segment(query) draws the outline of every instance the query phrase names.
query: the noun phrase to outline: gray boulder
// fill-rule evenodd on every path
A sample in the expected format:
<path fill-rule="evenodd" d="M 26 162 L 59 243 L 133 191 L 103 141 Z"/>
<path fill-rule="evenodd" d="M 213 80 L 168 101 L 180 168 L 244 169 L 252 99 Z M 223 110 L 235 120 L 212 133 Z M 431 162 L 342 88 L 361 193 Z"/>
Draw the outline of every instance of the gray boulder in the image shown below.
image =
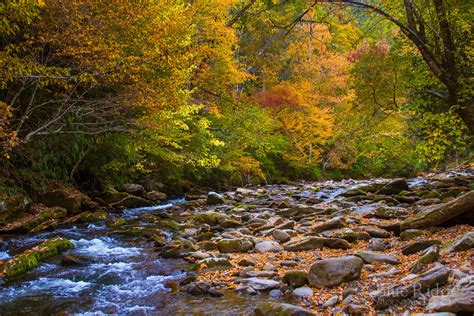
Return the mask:
<path fill-rule="evenodd" d="M 311 266 L 308 276 L 309 282 L 311 286 L 318 288 L 330 287 L 339 285 L 344 282 L 359 279 L 363 263 L 363 262 L 360 258 L 353 256 L 345 256 L 347 257 L 334 258 L 322 260 L 317 262 Z"/>

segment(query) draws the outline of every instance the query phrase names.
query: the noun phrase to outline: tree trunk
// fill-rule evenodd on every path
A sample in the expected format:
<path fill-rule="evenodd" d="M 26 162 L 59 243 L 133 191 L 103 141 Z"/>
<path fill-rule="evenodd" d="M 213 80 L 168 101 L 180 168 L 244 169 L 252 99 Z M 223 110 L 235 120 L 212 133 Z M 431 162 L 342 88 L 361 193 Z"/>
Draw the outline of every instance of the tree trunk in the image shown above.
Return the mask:
<path fill-rule="evenodd" d="M 456 109 L 456 112 L 461 118 L 468 128 L 470 132 L 471 136 L 474 136 L 474 97 L 472 97 L 467 100 L 461 103 L 460 107 Z"/>

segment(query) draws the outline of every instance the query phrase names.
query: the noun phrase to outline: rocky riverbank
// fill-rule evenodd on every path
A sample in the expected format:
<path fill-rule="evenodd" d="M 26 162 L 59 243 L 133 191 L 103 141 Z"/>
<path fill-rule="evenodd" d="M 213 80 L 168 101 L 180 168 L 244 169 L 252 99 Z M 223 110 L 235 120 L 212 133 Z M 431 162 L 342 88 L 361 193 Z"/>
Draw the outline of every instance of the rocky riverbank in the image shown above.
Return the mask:
<path fill-rule="evenodd" d="M 166 310 L 184 314 L 194 311 L 208 313 L 244 312 L 249 309 L 232 306 L 238 302 L 254 302 L 250 308 L 256 315 L 318 315 L 335 313 L 364 314 L 377 311 L 421 313 L 432 312 L 469 313 L 474 311 L 474 282 L 472 265 L 474 240 L 473 220 L 474 208 L 474 172 L 470 170 L 458 170 L 412 179 L 378 179 L 362 181 L 322 182 L 301 182 L 289 185 L 270 185 L 238 189 L 220 194 L 213 192 L 203 195 L 188 195 L 186 199 L 156 208 L 149 205 L 157 202 L 158 193 L 153 196 L 137 185 L 93 200 L 77 193 L 67 195 L 81 198 L 77 200 L 54 193 L 59 197 L 33 207 L 43 208 L 37 214 L 24 217 L 5 226 L 1 231 L 9 236 L 9 245 L 14 245 L 15 236 L 11 233 L 35 233 L 60 227 L 92 221 L 103 223 L 107 236 L 144 240 L 146 251 L 152 251 L 165 260 L 185 260 L 187 272 L 162 279 L 169 295 L 177 301 L 199 297 L 200 303 L 168 306 Z M 42 260 L 66 251 L 60 258 L 62 269 L 72 266 L 87 266 L 95 259 L 69 253 L 67 249 L 90 242 L 81 239 L 72 243 L 53 237 L 29 250 L 18 251 L 0 262 L 1 275 L 12 283 L 16 276 L 40 265 Z M 202 306 L 219 304 L 223 303 L 218 311 L 209 307 L 201 311 Z M 35 261 L 25 269 L 21 263 L 32 257 Z M 156 314 L 164 311 L 154 307 L 144 314 Z M 89 243 L 104 246 L 98 238 Z M 132 200 L 144 202 L 138 205 L 127 204 Z M 132 206 L 143 206 L 136 210 L 127 210 Z M 121 313 L 117 306 L 112 312 Z"/>

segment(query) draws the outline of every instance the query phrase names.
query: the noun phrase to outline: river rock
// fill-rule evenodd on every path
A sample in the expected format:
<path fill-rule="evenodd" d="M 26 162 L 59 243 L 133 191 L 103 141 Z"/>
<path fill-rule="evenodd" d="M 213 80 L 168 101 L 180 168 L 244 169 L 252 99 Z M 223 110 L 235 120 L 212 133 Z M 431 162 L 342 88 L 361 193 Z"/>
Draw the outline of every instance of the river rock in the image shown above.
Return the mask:
<path fill-rule="evenodd" d="M 267 302 L 260 305 L 256 308 L 254 312 L 256 316 L 315 316 L 317 315 L 301 307 L 294 305 L 290 304 L 282 303 Z"/>
<path fill-rule="evenodd" d="M 413 265 L 410 270 L 412 273 L 416 273 L 420 271 L 428 264 L 433 262 L 437 260 L 439 256 L 439 247 L 437 246 L 431 246 L 425 250 L 423 254 Z"/>
<path fill-rule="evenodd" d="M 462 237 L 455 241 L 452 245 L 447 247 L 446 250 L 448 252 L 458 252 L 468 250 L 473 248 L 474 246 L 474 231 L 470 231 L 472 232 L 468 232 L 462 236 Z"/>
<path fill-rule="evenodd" d="M 391 195 L 395 195 L 400 193 L 403 191 L 408 191 L 409 187 L 407 181 L 404 179 L 397 179 L 392 181 L 391 181 L 382 186 L 376 193 L 378 194 Z"/>
<path fill-rule="evenodd" d="M 367 246 L 367 250 L 372 251 L 384 251 L 389 245 L 389 243 L 377 238 L 375 238 L 370 240 Z"/>
<path fill-rule="evenodd" d="M 254 248 L 253 242 L 251 240 L 243 238 L 244 239 L 223 239 L 217 242 L 217 247 L 220 253 L 231 253 L 248 252 Z"/>
<path fill-rule="evenodd" d="M 278 252 L 282 250 L 282 248 L 278 242 L 266 240 L 261 242 L 260 242 L 255 245 L 255 250 L 260 253 L 274 252 Z"/>
<path fill-rule="evenodd" d="M 278 229 L 274 229 L 272 232 L 272 237 L 281 242 L 286 242 L 290 240 L 291 238 L 290 234 L 284 230 Z"/>
<path fill-rule="evenodd" d="M 434 245 L 439 245 L 441 241 L 437 240 L 420 240 L 409 243 L 401 248 L 401 252 L 405 255 L 410 255 L 416 253 Z"/>
<path fill-rule="evenodd" d="M 394 265 L 400 264 L 400 261 L 396 258 L 392 256 L 387 255 L 383 253 L 372 251 L 356 251 L 354 255 L 359 257 L 366 263 L 376 263 L 374 262 L 386 263 Z"/>
<path fill-rule="evenodd" d="M 228 259 L 224 258 L 207 258 L 200 261 L 199 262 L 200 265 L 205 267 L 206 268 L 210 269 L 223 270 L 232 268 L 232 264 Z"/>
<path fill-rule="evenodd" d="M 184 257 L 190 254 L 191 253 L 196 251 L 196 249 L 194 245 L 191 241 L 183 239 L 179 240 L 175 240 L 168 244 L 161 250 L 160 255 L 166 258 L 177 258 Z"/>
<path fill-rule="evenodd" d="M 215 192 L 209 192 L 207 196 L 207 204 L 212 206 L 213 205 L 223 204 L 226 202 L 225 198 L 221 195 Z"/>
<path fill-rule="evenodd" d="M 287 272 L 286 272 L 284 276 L 283 277 L 282 282 L 294 288 L 301 287 L 307 284 L 308 282 L 308 273 L 303 271 L 297 270 L 291 270 Z"/>
<path fill-rule="evenodd" d="M 450 220 L 467 214 L 466 217 L 468 219 L 469 213 L 472 213 L 474 209 L 474 191 L 470 191 L 446 203 L 439 205 L 425 208 L 425 209 L 418 213 L 413 217 L 401 223 L 401 230 L 413 229 L 417 229 L 437 226 Z"/>
<path fill-rule="evenodd" d="M 254 278 L 249 278 L 241 279 L 241 283 L 249 286 L 258 291 L 267 291 L 280 288 L 281 284 L 277 281 L 260 278 L 252 277 Z"/>
<path fill-rule="evenodd" d="M 201 281 L 199 282 L 193 282 L 186 285 L 181 288 L 183 292 L 185 292 L 192 295 L 205 295 L 218 296 L 223 296 L 224 294 L 212 288 L 210 283 Z"/>
<path fill-rule="evenodd" d="M 336 217 L 332 219 L 324 222 L 312 227 L 312 232 L 315 234 L 320 233 L 327 230 L 341 228 L 346 226 L 347 224 L 343 217 Z"/>
<path fill-rule="evenodd" d="M 293 295 L 297 296 L 295 297 L 299 297 L 303 298 L 306 297 L 310 297 L 314 295 L 314 293 L 312 289 L 308 287 L 298 287 L 300 288 L 295 288 L 293 291 Z"/>
<path fill-rule="evenodd" d="M 53 207 L 47 208 L 40 205 L 36 205 L 35 208 L 36 214 L 32 214 L 25 217 L 18 221 L 11 223 L 0 229 L 0 233 L 8 234 L 17 233 L 27 233 L 36 229 L 36 233 L 37 232 L 54 224 L 58 223 L 58 221 L 66 217 L 67 213 L 67 209 L 60 207 Z"/>
<path fill-rule="evenodd" d="M 440 265 L 433 268 L 415 278 L 409 284 L 400 284 L 378 292 L 373 294 L 377 310 L 378 309 L 383 309 L 396 303 L 403 299 L 411 297 L 418 293 L 422 293 L 430 289 L 439 285 L 442 285 L 447 282 L 450 274 L 450 270 L 444 266 Z"/>
<path fill-rule="evenodd" d="M 74 248 L 74 245 L 67 239 L 60 237 L 53 237 L 28 250 L 13 257 L 2 263 L 0 267 L 0 277 L 12 278 L 22 274 L 40 265 L 42 261 L 48 258 L 59 254 L 69 249 Z"/>
<path fill-rule="evenodd" d="M 416 229 L 409 229 L 400 233 L 400 239 L 403 241 L 407 241 L 427 234 L 428 233 L 424 230 Z"/>
<path fill-rule="evenodd" d="M 147 192 L 144 196 L 146 199 L 154 201 L 158 200 L 161 201 L 165 201 L 167 198 L 167 194 L 159 191 L 150 191 L 152 192 Z"/>
<path fill-rule="evenodd" d="M 323 247 L 323 240 L 319 237 L 303 237 L 302 239 L 286 242 L 288 243 L 284 244 L 284 249 L 288 251 L 300 251 L 318 249 L 322 249 Z"/>
<path fill-rule="evenodd" d="M 83 211 L 91 211 L 97 209 L 98 204 L 86 195 L 73 187 L 67 186 L 63 188 L 58 188 L 39 195 L 38 196 L 38 201 L 43 204 L 50 207 L 61 207 L 67 209 L 69 215 L 73 215 L 77 214 Z"/>
<path fill-rule="evenodd" d="M 426 307 L 428 310 L 432 310 L 440 312 L 465 313 L 474 313 L 474 276 L 468 276 L 458 281 L 457 283 L 448 295 L 436 296 L 432 296 L 429 301 Z"/>
<path fill-rule="evenodd" d="M 319 261 L 312 265 L 309 272 L 308 277 L 310 285 L 317 288 L 321 288 L 335 286 L 339 285 L 344 282 L 359 279 L 363 263 L 363 262 L 360 258 L 353 256 L 347 256 L 345 257 L 326 259 Z"/>

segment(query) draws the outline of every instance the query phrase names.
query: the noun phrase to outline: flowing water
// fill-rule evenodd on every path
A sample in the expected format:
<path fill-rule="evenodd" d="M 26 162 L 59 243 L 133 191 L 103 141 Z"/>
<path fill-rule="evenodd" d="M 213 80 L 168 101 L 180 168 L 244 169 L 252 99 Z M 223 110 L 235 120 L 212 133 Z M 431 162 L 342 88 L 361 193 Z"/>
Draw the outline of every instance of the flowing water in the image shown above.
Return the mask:
<path fill-rule="evenodd" d="M 108 228 L 102 221 L 94 224 L 83 224 L 38 234 L 4 237 L 0 245 L 0 260 L 6 259 L 48 238 L 59 235 L 68 238 L 76 247 L 66 253 L 81 258 L 87 258 L 83 265 L 66 266 L 60 262 L 60 258 L 54 258 L 20 277 L 0 284 L 0 315 L 54 315 L 60 314 L 97 315 L 110 314 L 133 315 L 169 315 L 184 314 L 213 315 L 218 314 L 233 315 L 251 312 L 257 303 L 270 299 L 265 294 L 251 297 L 237 294 L 233 291 L 226 291 L 224 298 L 200 297 L 192 297 L 181 293 L 175 294 L 165 287 L 166 282 L 179 279 L 185 276 L 188 264 L 184 260 L 160 258 L 152 242 L 110 233 L 114 229 Z M 329 203 L 346 190 L 384 180 L 356 181 L 348 180 L 340 182 L 330 181 L 309 185 L 307 190 L 303 189 L 302 196 L 319 197 Z M 124 218 L 129 223 L 147 226 L 147 221 L 140 216 L 160 212 L 182 201 L 176 200 L 160 206 L 126 210 L 121 213 L 112 213 L 112 218 Z M 424 179 L 413 179 L 409 181 L 411 186 L 425 185 Z M 361 212 L 369 210 L 377 205 L 368 204 L 355 211 Z M 318 192 L 311 191 L 310 187 L 316 185 L 322 189 Z"/>

